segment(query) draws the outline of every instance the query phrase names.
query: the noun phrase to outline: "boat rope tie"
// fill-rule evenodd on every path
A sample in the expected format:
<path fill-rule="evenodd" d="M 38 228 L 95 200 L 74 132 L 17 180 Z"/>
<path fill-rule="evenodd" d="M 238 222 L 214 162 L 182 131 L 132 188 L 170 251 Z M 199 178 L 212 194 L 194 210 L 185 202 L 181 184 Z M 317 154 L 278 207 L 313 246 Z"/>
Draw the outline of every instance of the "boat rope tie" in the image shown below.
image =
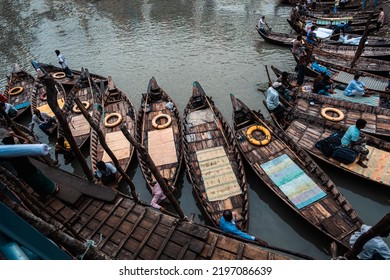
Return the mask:
<path fill-rule="evenodd" d="M 96 248 L 100 243 L 102 240 L 102 234 L 100 234 L 100 238 L 99 242 L 96 243 L 94 240 L 90 239 L 86 240 L 86 247 L 87 247 L 85 251 L 82 255 L 77 256 L 77 259 L 83 260 L 84 257 L 90 248 L 92 247 Z"/>

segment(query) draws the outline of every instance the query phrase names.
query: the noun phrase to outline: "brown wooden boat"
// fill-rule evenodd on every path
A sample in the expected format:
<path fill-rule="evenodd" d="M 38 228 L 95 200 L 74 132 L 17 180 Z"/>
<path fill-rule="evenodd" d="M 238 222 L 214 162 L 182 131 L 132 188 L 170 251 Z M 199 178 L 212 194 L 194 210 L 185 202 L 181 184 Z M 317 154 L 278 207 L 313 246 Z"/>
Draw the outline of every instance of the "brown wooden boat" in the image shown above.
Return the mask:
<path fill-rule="evenodd" d="M 296 213 L 326 235 L 338 243 L 339 247 L 345 251 L 349 250 L 349 238 L 362 224 L 362 220 L 334 183 L 309 155 L 305 152 L 290 138 L 281 130 L 270 124 L 261 113 L 258 114 L 251 110 L 240 100 L 231 95 L 231 99 L 233 107 L 233 120 L 235 133 L 240 150 L 254 171 L 274 193 Z"/>
<path fill-rule="evenodd" d="M 162 177 L 168 179 L 170 187 L 174 188 L 178 179 L 183 160 L 182 145 L 182 141 L 181 120 L 179 110 L 171 97 L 157 84 L 156 80 L 153 76 L 149 82 L 147 89 L 147 93 L 142 95 L 141 105 L 138 112 L 136 128 L 136 136 L 137 140 L 147 151 L 160 173 Z M 148 166 L 140 153 L 137 153 L 139 163 L 144 177 L 146 181 L 148 190 L 151 192 L 153 187 L 157 182 Z"/>
<path fill-rule="evenodd" d="M 74 102 L 74 98 L 78 97 L 88 111 L 90 115 L 93 115 L 93 108 L 95 103 L 101 104 L 101 95 L 100 90 L 95 83 L 90 80 L 88 71 L 83 69 L 82 74 L 79 78 L 74 86 L 67 96 L 63 109 L 63 111 L 66 115 L 68 121 L 69 127 L 78 147 L 83 147 L 85 143 L 87 143 L 91 133 L 91 127 L 89 123 L 82 114 L 80 110 Z M 59 126 L 58 132 L 58 136 L 63 135 L 62 129 Z"/>
<path fill-rule="evenodd" d="M 30 96 L 31 100 L 31 114 L 33 114 L 35 109 L 38 109 L 41 113 L 45 113 L 54 118 L 56 117 L 48 104 L 47 99 L 47 92 L 46 85 L 40 83 L 38 79 L 36 85 Z M 65 102 L 66 97 L 66 93 L 63 87 L 58 81 L 54 80 L 55 86 L 57 93 L 57 102 L 58 105 L 61 110 Z M 58 123 L 48 130 L 51 135 L 57 133 Z"/>
<path fill-rule="evenodd" d="M 307 32 L 304 31 L 304 29 L 305 23 L 299 19 L 294 22 L 289 19 L 286 19 L 289 24 L 293 29 L 293 30 L 299 34 L 304 34 L 304 36 Z M 352 29 L 353 30 L 348 30 L 348 33 L 351 34 L 357 34 L 361 35 L 364 33 L 365 27 L 357 26 Z M 377 25 L 371 24 L 368 29 L 368 33 L 370 33 L 376 31 L 377 27 L 375 26 Z"/>
<path fill-rule="evenodd" d="M 192 95 L 184 111 L 183 131 L 184 149 L 184 156 L 190 181 L 192 185 L 195 196 L 202 208 L 205 215 L 211 222 L 213 226 L 218 227 L 220 218 L 225 210 L 229 209 L 237 214 L 236 224 L 244 231 L 248 230 L 249 218 L 249 211 L 248 188 L 242 159 L 240 155 L 238 147 L 231 129 L 228 123 L 198 82 L 193 82 L 193 88 Z"/>
<path fill-rule="evenodd" d="M 346 165 L 332 158 L 328 158 L 319 150 L 314 146 L 317 142 L 331 135 L 336 132 L 344 133 L 348 127 L 336 122 L 327 122 L 318 118 L 313 119 L 310 115 L 303 113 L 298 113 L 300 114 L 289 115 L 289 125 L 285 129 L 286 134 L 303 149 L 311 155 L 348 173 L 382 185 L 386 187 L 390 187 L 390 143 L 386 141 L 362 132 L 367 140 L 367 147 L 370 152 L 368 158 L 370 159 L 365 163 L 369 168 L 363 168 L 357 164 L 358 158 L 353 163 Z M 273 114 L 270 114 L 275 123 L 277 120 Z"/>
<path fill-rule="evenodd" d="M 124 171 L 128 169 L 135 149 L 125 137 L 120 129 L 120 125 L 125 125 L 132 136 L 134 137 L 135 133 L 135 114 L 134 107 L 127 95 L 123 90 L 117 88 L 111 76 L 108 76 L 108 84 L 103 96 L 102 104 L 100 105 L 96 104 L 94 111 L 94 118 L 99 124 L 101 130 L 105 138 L 106 143 L 113 153 Z M 101 161 L 113 164 L 113 161 L 104 149 L 100 143 L 97 132 L 93 129 L 91 136 L 91 144 L 90 148 L 92 172 L 96 172 L 96 162 Z M 121 174 L 120 177 L 118 181 L 121 181 Z"/>
<path fill-rule="evenodd" d="M 319 27 L 326 27 L 330 26 L 332 28 L 336 27 L 339 24 L 345 23 L 349 21 L 345 19 L 333 18 L 335 19 L 328 19 L 321 17 L 311 16 L 313 17 L 309 17 L 305 20 L 302 20 L 306 23 L 309 20 L 315 25 Z M 350 21 L 353 22 L 348 25 L 355 29 L 356 27 L 361 28 L 361 27 L 366 25 L 367 21 L 367 19 L 358 19 Z M 372 19 L 370 24 L 376 24 L 377 20 L 378 19 Z"/>
<path fill-rule="evenodd" d="M 332 77 L 334 92 L 330 97 L 326 96 L 326 98 L 339 99 L 359 104 L 364 104 L 368 106 L 381 106 L 379 107 L 390 109 L 390 95 L 387 93 L 378 92 L 370 90 L 366 90 L 372 95 L 369 97 L 350 97 L 344 95 L 344 90 L 348 83 L 340 79 L 335 80 L 334 81 Z M 305 93 L 311 93 L 313 85 L 314 77 L 306 77 L 303 86 L 299 89 Z M 274 66 L 270 67 L 278 78 L 282 74 L 281 70 Z M 290 71 L 289 76 L 289 80 L 296 81 L 296 77 L 297 77 L 296 73 L 291 73 Z M 331 75 L 336 72 L 330 71 Z M 352 80 L 353 76 L 354 75 L 350 74 Z M 364 79 L 363 77 L 360 79 Z"/>
<path fill-rule="evenodd" d="M 367 105 L 334 98 L 327 98 L 326 96 L 310 93 L 312 94 L 304 93 L 301 91 L 297 91 L 294 95 L 296 99 L 290 112 L 293 116 L 298 116 L 301 114 L 308 114 L 307 118 L 312 122 L 317 123 L 317 122 L 322 123 L 324 122 L 329 125 L 336 125 L 346 127 L 355 124 L 358 119 L 362 118 L 367 121 L 367 125 L 363 131 L 377 137 L 390 137 L 390 109 Z M 321 114 L 322 110 L 329 107 L 334 108 L 342 112 L 344 116 L 343 119 L 337 122 L 325 119 Z M 327 115 L 331 117 L 336 117 L 339 115 L 334 112 L 328 112 Z"/>
<path fill-rule="evenodd" d="M 305 74 L 311 77 L 317 77 L 320 73 L 315 66 L 316 65 L 323 67 L 329 71 L 329 75 L 332 80 L 340 84 L 348 85 L 350 81 L 352 81 L 355 74 L 359 72 L 354 69 L 351 69 L 334 64 L 326 67 L 316 61 L 311 61 L 307 63 L 305 70 Z M 380 93 L 388 95 L 388 92 L 385 90 L 388 84 L 388 79 L 384 77 L 372 74 L 367 72 L 359 71 L 360 76 L 359 81 L 363 81 L 367 89 L 367 90 L 373 93 Z M 293 55 L 295 60 L 298 62 L 299 60 L 298 56 Z"/>
<path fill-rule="evenodd" d="M 150 207 L 135 203 L 130 197 L 111 188 L 93 184 L 82 178 L 56 168 L 52 168 L 38 161 L 31 160 L 43 173 L 60 186 L 60 191 L 54 196 L 50 196 L 44 201 L 40 200 L 30 187 L 2 167 L 0 167 L 0 183 L 13 193 L 24 205 L 28 205 L 29 213 L 11 201 L 6 192 L 1 196 L 0 200 L 58 245 L 75 259 L 142 260 L 276 260 L 311 259 L 313 258 L 269 245 L 270 248 L 261 247 L 251 242 L 227 236 L 216 229 L 199 224 L 192 221 L 182 220 L 175 216 L 162 213 Z M 94 247 L 88 248 L 86 243 L 93 243 Z"/>
<path fill-rule="evenodd" d="M 327 67 L 333 68 L 340 69 L 346 72 L 352 73 L 354 71 L 361 71 L 384 77 L 388 77 L 390 72 L 390 61 L 386 61 L 378 59 L 363 57 L 361 57 L 357 60 L 353 69 L 349 68 L 351 67 L 352 58 L 348 59 L 343 55 L 336 54 L 327 52 L 317 48 L 318 49 L 313 49 L 313 53 L 315 61 Z"/>
<path fill-rule="evenodd" d="M 64 70 L 60 67 L 55 66 L 51 64 L 48 64 L 40 62 L 32 61 L 33 66 L 37 72 L 42 71 L 44 75 L 45 74 L 49 74 L 55 79 L 63 85 L 63 86 L 66 90 L 70 90 L 73 86 L 78 80 L 82 74 L 82 70 L 77 70 L 71 69 L 72 73 L 73 73 L 74 79 L 70 79 L 66 77 Z M 107 78 L 103 76 L 96 74 L 90 73 L 90 77 L 96 84 L 100 84 L 100 81 L 105 81 L 103 82 L 107 83 Z"/>
<path fill-rule="evenodd" d="M 262 32 L 256 27 L 256 29 L 260 36 L 267 42 L 281 46 L 292 47 L 294 39 L 296 40 L 297 35 L 289 34 L 285 33 L 271 32 L 267 32 L 266 34 Z M 381 37 L 368 36 L 366 46 L 379 47 L 390 47 L 390 40 L 385 40 Z M 336 45 L 355 46 L 355 45 L 329 39 L 322 39 L 321 45 Z M 386 65 L 390 63 L 386 61 L 380 60 L 375 60 L 377 64 L 373 65 L 373 61 L 371 65 L 364 67 L 376 70 L 376 65 L 384 65 L 380 66 L 385 70 Z M 353 34 L 348 34 L 348 38 L 352 39 L 353 38 L 360 38 L 361 36 Z M 345 58 L 341 60 L 342 62 L 346 61 Z M 322 51 L 318 49 L 313 51 Z M 360 59 L 369 59 L 363 57 Z M 360 65 L 356 65 L 357 70 L 359 66 Z M 306 38 L 305 34 L 302 38 Z M 329 53 L 329 55 L 335 55 L 330 53 Z M 388 75 L 388 72 L 385 74 Z"/>
<path fill-rule="evenodd" d="M 17 119 L 25 113 L 30 112 L 30 108 L 31 104 L 30 99 L 32 93 L 35 89 L 35 85 L 36 81 L 34 77 L 30 74 L 24 70 L 20 68 L 20 66 L 16 63 L 10 77 L 7 77 L 7 83 L 4 92 L 4 96 L 8 99 L 7 102 L 15 107 L 18 111 L 17 115 L 11 119 Z"/>
<path fill-rule="evenodd" d="M 327 44 L 322 46 L 319 48 L 323 51 L 330 53 L 342 55 L 347 59 L 352 60 L 355 56 L 358 46 L 354 45 L 353 46 L 335 45 L 331 45 Z M 390 47 L 373 47 L 365 46 L 363 51 L 360 57 L 372 58 L 377 59 L 389 61 L 390 59 Z"/>

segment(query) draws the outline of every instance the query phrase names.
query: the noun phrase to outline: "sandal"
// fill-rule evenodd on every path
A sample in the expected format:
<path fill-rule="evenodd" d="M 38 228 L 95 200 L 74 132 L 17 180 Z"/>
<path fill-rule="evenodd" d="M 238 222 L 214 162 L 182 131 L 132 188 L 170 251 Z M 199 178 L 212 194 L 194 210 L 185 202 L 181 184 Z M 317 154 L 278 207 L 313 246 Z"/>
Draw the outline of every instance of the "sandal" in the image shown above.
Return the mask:
<path fill-rule="evenodd" d="M 53 193 L 54 194 L 58 193 L 60 190 L 60 188 L 57 184 L 56 187 Z"/>

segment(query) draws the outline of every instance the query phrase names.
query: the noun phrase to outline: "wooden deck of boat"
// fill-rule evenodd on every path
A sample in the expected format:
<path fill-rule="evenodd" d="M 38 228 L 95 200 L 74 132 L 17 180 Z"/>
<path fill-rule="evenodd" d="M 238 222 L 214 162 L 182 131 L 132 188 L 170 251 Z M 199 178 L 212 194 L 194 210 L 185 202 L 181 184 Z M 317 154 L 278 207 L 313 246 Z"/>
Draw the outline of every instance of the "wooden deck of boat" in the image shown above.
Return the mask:
<path fill-rule="evenodd" d="M 108 83 L 104 98 L 104 106 L 103 110 L 100 106 L 95 106 L 94 111 L 94 119 L 100 124 L 100 128 L 105 138 L 106 143 L 113 153 L 118 161 L 121 167 L 125 172 L 129 166 L 134 153 L 134 148 L 121 132 L 120 127 L 122 124 L 126 126 L 130 134 L 134 137 L 135 131 L 135 113 L 133 105 L 127 96 L 126 93 L 116 87 L 111 76 L 108 76 Z M 99 161 L 103 161 L 107 163 L 113 163 L 113 161 L 101 145 L 98 138 L 97 132 L 93 130 L 91 136 L 91 141 L 90 150 L 92 171 L 96 171 L 96 163 Z M 114 113 L 119 113 L 123 119 L 118 124 L 112 127 L 107 127 L 105 118 L 107 118 L 107 125 L 117 121 L 118 117 L 111 117 L 109 116 Z M 118 180 L 119 182 L 122 178 L 121 174 Z"/>
<path fill-rule="evenodd" d="M 156 209 L 135 203 L 130 197 L 115 190 L 99 185 L 92 184 L 81 178 L 69 173 L 51 167 L 38 161 L 31 161 L 47 176 L 60 185 L 61 191 L 55 196 L 51 196 L 44 202 L 36 200 L 36 195 L 29 187 L 27 192 L 14 184 L 13 191 L 24 201 L 28 200 L 41 209 L 41 218 L 50 223 L 55 222 L 63 225 L 62 230 L 80 240 L 92 240 L 96 242 L 97 249 L 110 259 L 123 260 L 223 260 L 277 260 L 300 259 L 299 254 L 295 256 L 275 250 L 262 247 L 223 235 L 219 231 L 188 221 L 181 220 L 175 216 L 163 214 Z M 0 182 L 5 178 L 0 173 Z M 7 185 L 11 185 L 8 181 Z"/>
<path fill-rule="evenodd" d="M 316 142 L 329 136 L 338 130 L 328 126 L 314 124 L 300 120 L 293 120 L 286 130 L 286 134 L 296 143 L 312 155 L 341 169 L 351 174 L 379 183 L 386 187 L 390 187 L 390 144 L 387 142 L 367 135 L 367 147 L 370 151 L 368 158 L 368 162 L 365 162 L 368 167 L 366 168 L 362 168 L 356 164 L 357 158 L 354 163 L 347 165 L 342 164 L 334 159 L 325 157 L 315 146 Z"/>
<path fill-rule="evenodd" d="M 362 118 L 366 120 L 367 124 L 363 131 L 376 136 L 390 136 L 390 109 L 383 108 L 356 103 L 334 98 L 329 98 L 316 94 L 311 94 L 297 93 L 297 100 L 291 113 L 298 118 L 300 114 L 306 114 L 312 117 L 312 120 L 318 119 L 325 120 L 321 115 L 321 110 L 327 107 L 335 108 L 341 110 L 344 114 L 344 119 L 336 123 L 342 126 L 354 125 L 358 119 Z M 328 112 L 327 114 L 331 117 L 336 117 L 337 113 Z M 316 100 L 312 106 L 309 102 L 311 100 Z M 326 123 L 330 124 L 334 124 L 334 122 L 326 120 Z"/>

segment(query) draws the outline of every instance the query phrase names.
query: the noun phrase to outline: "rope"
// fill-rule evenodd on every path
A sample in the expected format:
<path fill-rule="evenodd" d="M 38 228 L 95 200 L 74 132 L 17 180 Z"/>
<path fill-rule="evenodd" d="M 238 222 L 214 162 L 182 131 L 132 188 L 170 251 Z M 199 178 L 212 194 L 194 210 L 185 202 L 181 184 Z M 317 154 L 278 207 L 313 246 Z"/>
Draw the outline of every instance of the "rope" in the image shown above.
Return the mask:
<path fill-rule="evenodd" d="M 95 241 L 90 239 L 86 240 L 86 245 L 87 247 L 85 251 L 82 255 L 78 255 L 77 258 L 78 259 L 83 260 L 84 257 L 90 248 L 92 247 L 96 248 L 100 243 L 102 240 L 102 234 L 100 234 L 100 238 L 99 242 L 96 243 Z"/>

